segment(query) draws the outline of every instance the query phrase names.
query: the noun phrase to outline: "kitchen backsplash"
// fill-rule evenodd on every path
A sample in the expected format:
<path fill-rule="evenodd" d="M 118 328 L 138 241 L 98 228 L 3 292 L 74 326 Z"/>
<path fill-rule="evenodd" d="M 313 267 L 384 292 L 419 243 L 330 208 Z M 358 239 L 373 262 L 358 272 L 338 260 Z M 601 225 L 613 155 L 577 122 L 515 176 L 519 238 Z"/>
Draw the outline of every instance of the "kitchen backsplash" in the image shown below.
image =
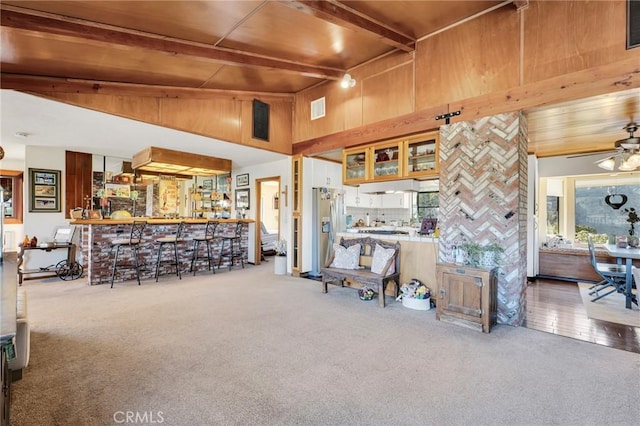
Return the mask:
<path fill-rule="evenodd" d="M 346 209 L 347 215 L 352 215 L 355 224 L 360 218 L 364 221 L 367 213 L 369 213 L 370 220 L 373 224 L 374 221 L 384 221 L 387 225 L 392 221 L 404 222 L 408 224 L 411 219 L 411 209 L 395 208 L 397 209 L 387 208 L 374 208 L 352 207 L 347 207 Z"/>

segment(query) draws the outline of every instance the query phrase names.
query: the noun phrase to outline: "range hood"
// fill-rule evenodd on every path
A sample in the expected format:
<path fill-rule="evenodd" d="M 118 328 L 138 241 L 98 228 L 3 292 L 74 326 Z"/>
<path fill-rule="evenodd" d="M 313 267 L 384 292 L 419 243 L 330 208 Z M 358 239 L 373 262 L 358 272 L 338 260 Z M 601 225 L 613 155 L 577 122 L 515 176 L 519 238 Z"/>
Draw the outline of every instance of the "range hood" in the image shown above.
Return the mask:
<path fill-rule="evenodd" d="M 376 194 L 394 193 L 411 192 L 417 192 L 421 191 L 421 186 L 419 181 L 411 179 L 402 180 L 379 182 L 360 184 L 359 191 L 363 193 Z"/>
<path fill-rule="evenodd" d="M 232 165 L 231 160 L 178 151 L 155 147 L 150 147 L 133 155 L 132 165 L 133 169 L 171 175 L 209 176 L 230 173 Z"/>

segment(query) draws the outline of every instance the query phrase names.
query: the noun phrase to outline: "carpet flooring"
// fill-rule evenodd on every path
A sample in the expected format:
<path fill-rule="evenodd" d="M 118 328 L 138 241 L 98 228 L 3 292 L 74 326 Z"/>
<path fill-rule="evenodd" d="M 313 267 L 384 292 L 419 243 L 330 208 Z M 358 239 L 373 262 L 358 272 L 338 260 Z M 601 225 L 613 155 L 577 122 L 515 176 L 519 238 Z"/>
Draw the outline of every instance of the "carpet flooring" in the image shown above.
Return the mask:
<path fill-rule="evenodd" d="M 601 320 L 620 324 L 629 325 L 635 327 L 640 327 L 640 311 L 637 305 L 632 304 L 632 309 L 625 309 L 625 295 L 618 293 L 611 294 L 594 302 L 590 302 L 595 296 L 589 296 L 589 288 L 593 285 L 586 283 L 578 283 L 582 300 L 589 318 Z"/>
<path fill-rule="evenodd" d="M 160 281 L 94 286 L 78 281 L 42 280 L 24 283 L 29 296 L 29 316 L 32 328 L 31 360 L 22 380 L 13 384 L 12 426 L 47 425 L 109 425 L 126 423 L 183 425 L 637 425 L 640 414 L 640 355 L 523 328 L 497 325 L 489 335 L 435 320 L 435 310 L 416 312 L 390 300 L 386 309 L 358 299 L 356 290 L 331 286 L 325 295 L 317 281 L 274 275 L 272 263 L 214 274 L 185 275 L 182 280 L 162 276 Z"/>

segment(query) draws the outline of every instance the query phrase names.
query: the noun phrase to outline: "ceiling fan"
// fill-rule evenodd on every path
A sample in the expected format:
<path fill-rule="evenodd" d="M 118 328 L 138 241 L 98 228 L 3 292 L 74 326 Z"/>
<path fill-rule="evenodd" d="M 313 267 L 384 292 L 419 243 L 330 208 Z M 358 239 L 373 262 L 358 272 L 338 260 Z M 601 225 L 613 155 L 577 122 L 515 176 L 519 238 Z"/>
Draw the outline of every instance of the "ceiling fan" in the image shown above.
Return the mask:
<path fill-rule="evenodd" d="M 622 171 L 633 171 L 640 168 L 640 137 L 634 136 L 634 134 L 639 128 L 637 123 L 633 121 L 626 125 L 623 129 L 629 132 L 629 137 L 615 141 L 615 147 L 614 154 L 605 158 L 594 162 L 601 168 L 611 171 L 616 169 Z"/>
<path fill-rule="evenodd" d="M 599 167 L 609 171 L 617 170 L 622 171 L 633 171 L 640 168 L 640 137 L 634 135 L 640 128 L 634 117 L 638 111 L 638 97 L 634 96 L 626 100 L 624 108 L 629 121 L 622 129 L 630 134 L 627 138 L 616 140 L 613 150 L 580 154 L 567 157 L 570 158 L 581 157 L 591 155 L 604 155 L 609 154 L 607 157 L 594 161 Z"/>

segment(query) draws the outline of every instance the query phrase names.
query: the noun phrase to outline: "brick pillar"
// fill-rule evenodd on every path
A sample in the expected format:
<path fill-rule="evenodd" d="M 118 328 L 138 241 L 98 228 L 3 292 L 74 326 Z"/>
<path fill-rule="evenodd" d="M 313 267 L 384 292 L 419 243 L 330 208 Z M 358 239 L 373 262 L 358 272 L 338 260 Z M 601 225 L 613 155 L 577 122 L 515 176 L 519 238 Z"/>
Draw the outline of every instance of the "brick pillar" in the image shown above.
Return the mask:
<path fill-rule="evenodd" d="M 505 250 L 498 276 L 498 323 L 520 326 L 525 316 L 527 203 L 527 146 L 525 118 L 518 112 L 504 114 L 443 126 L 440 131 L 440 218 L 439 262 L 453 263 L 453 247 L 468 241 L 483 244 L 495 242 L 501 245 Z"/>

